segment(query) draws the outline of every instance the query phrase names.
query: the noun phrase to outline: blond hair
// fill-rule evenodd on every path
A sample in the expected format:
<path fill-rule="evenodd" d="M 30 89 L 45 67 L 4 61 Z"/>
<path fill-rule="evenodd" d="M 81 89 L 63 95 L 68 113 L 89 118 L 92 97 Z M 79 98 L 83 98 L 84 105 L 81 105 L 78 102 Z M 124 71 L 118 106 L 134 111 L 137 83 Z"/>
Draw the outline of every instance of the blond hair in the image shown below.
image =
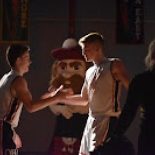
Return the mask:
<path fill-rule="evenodd" d="M 146 57 L 145 58 L 145 64 L 148 70 L 152 70 L 154 68 L 155 64 L 155 38 L 154 41 L 153 39 L 149 45 L 148 49 L 148 53 Z"/>

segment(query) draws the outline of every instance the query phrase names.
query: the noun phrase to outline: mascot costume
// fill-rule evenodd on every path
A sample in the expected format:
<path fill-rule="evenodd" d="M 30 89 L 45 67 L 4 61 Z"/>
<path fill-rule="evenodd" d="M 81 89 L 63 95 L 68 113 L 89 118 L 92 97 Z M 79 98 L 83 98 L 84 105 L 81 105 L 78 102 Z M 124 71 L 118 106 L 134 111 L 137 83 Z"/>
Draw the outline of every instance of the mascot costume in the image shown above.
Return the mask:
<path fill-rule="evenodd" d="M 83 132 L 88 115 L 88 105 L 86 106 L 74 106 L 66 105 L 63 103 L 58 103 L 60 104 L 50 106 L 50 110 L 56 115 L 57 115 L 55 129 L 50 148 L 49 154 L 52 155 L 78 155 L 81 140 L 83 133 Z M 66 88 L 72 88 L 74 92 L 74 94 L 79 94 L 81 93 L 81 89 L 84 81 L 86 71 L 90 65 L 86 63 L 83 56 L 82 57 L 82 52 L 81 48 L 78 44 L 75 39 L 71 38 L 67 38 L 63 43 L 61 48 L 56 49 L 51 52 L 51 54 L 56 60 L 52 67 L 52 75 L 51 79 L 50 84 L 51 85 L 50 90 L 60 87 L 62 85 Z"/>

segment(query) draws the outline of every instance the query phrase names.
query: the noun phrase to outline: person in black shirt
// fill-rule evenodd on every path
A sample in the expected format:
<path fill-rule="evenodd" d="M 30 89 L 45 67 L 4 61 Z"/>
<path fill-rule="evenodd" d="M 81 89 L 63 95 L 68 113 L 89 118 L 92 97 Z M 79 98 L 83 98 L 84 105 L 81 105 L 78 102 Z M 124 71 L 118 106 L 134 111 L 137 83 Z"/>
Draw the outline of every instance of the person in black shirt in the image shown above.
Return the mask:
<path fill-rule="evenodd" d="M 154 148 L 155 140 L 155 124 L 154 126 L 155 118 L 155 40 L 153 40 L 150 44 L 148 49 L 148 53 L 145 59 L 145 63 L 147 68 L 144 72 L 135 75 L 131 81 L 128 92 L 126 102 L 124 106 L 121 114 L 118 121 L 115 132 L 114 133 L 111 138 L 111 139 L 107 145 L 110 145 L 115 142 L 123 135 L 128 128 L 135 117 L 136 114 L 138 109 L 140 108 L 140 132 L 138 138 L 138 155 L 155 155 L 155 146 Z"/>

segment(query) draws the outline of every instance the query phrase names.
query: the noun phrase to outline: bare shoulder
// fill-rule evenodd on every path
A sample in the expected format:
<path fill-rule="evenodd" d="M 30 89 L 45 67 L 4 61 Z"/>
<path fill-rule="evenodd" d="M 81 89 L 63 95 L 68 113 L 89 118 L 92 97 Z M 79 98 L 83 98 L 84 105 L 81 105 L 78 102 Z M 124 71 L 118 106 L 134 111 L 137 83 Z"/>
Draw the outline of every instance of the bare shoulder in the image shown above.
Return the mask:
<path fill-rule="evenodd" d="M 128 74 L 124 64 L 123 63 L 119 58 L 118 58 L 114 60 L 112 64 L 111 71 L 115 79 L 119 81 L 128 89 L 128 86 L 130 82 L 130 78 L 129 74 Z"/>
<path fill-rule="evenodd" d="M 19 76 L 15 78 L 12 83 L 13 86 L 21 86 L 27 84 L 27 83 L 25 79 L 26 78 L 21 77 L 23 76 Z"/>
<path fill-rule="evenodd" d="M 122 61 L 120 60 L 122 59 L 116 58 L 113 59 L 112 67 L 113 68 L 111 68 L 113 72 L 115 72 L 119 71 L 123 69 L 124 71 L 125 67 Z"/>

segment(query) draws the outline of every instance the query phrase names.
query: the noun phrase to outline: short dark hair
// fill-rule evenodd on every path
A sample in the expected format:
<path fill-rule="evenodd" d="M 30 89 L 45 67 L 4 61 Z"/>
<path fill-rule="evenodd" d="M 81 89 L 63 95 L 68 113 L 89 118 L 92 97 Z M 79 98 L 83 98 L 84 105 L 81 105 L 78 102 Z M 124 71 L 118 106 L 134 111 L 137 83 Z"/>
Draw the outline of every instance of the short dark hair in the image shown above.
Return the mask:
<path fill-rule="evenodd" d="M 103 48 L 105 40 L 104 38 L 100 33 L 96 32 L 92 32 L 88 34 L 83 37 L 79 40 L 79 44 L 81 45 L 85 43 L 89 43 L 98 42 Z"/>
<path fill-rule="evenodd" d="M 30 50 L 30 47 L 27 45 L 15 43 L 13 44 L 12 44 L 7 48 L 6 53 L 6 60 L 8 64 L 12 67 L 14 66 L 16 61 L 18 57 L 22 56 L 25 52 Z"/>

